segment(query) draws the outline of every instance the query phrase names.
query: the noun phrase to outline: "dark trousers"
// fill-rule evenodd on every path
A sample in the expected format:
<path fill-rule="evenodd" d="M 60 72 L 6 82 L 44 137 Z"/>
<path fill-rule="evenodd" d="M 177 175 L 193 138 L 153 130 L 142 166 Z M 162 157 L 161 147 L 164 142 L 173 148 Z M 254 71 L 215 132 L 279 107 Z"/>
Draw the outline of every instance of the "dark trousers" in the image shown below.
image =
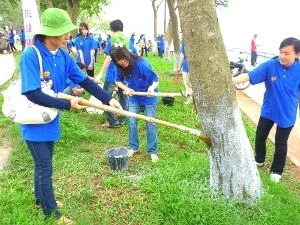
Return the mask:
<path fill-rule="evenodd" d="M 257 57 L 257 52 L 251 52 L 251 65 L 254 66 L 256 65 Z"/>
<path fill-rule="evenodd" d="M 90 77 L 94 77 L 94 67 L 92 70 L 88 70 L 88 68 L 86 71 L 88 76 Z"/>
<path fill-rule="evenodd" d="M 109 112 L 105 112 L 106 117 L 109 124 L 113 126 L 116 125 L 125 123 L 125 122 L 127 118 L 126 116 L 120 116 L 118 119 L 113 113 Z M 118 93 L 119 101 L 121 105 L 124 110 L 128 110 L 128 96 L 124 94 L 122 89 L 118 88 Z M 105 81 L 104 84 L 103 89 L 107 94 L 112 95 L 115 90 L 116 85 L 115 82 L 113 82 Z"/>
<path fill-rule="evenodd" d="M 282 173 L 285 165 L 287 153 L 287 142 L 291 131 L 293 127 L 283 128 L 282 128 L 277 125 L 275 137 L 275 151 L 273 160 L 270 172 L 282 175 Z M 255 149 L 255 158 L 256 162 L 260 163 L 265 162 L 266 152 L 266 140 L 268 136 L 270 131 L 274 124 L 274 122 L 268 119 L 261 117 L 260 117 L 257 128 L 256 132 Z"/>
<path fill-rule="evenodd" d="M 145 53 L 146 58 L 148 54 L 148 50 L 145 46 L 144 48 L 141 48 L 141 56 L 145 55 L 144 54 L 144 51 Z"/>
<path fill-rule="evenodd" d="M 52 162 L 54 147 L 54 142 L 42 142 L 26 141 L 28 147 L 30 151 L 34 161 L 34 188 L 36 203 L 41 205 L 44 214 L 47 218 L 53 215 L 58 218 L 62 215 L 57 209 L 57 206 L 54 194 L 52 180 Z"/>

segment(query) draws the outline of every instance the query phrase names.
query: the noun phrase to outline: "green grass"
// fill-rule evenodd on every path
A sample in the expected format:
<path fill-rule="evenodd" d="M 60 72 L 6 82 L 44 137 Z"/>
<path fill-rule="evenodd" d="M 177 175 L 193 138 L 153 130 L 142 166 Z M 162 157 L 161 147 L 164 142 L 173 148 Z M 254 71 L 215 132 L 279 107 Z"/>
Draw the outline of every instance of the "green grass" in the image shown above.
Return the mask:
<path fill-rule="evenodd" d="M 143 224 L 148 225 L 157 224 L 204 225 L 277 224 L 295 225 L 300 224 L 299 201 L 300 186 L 290 170 L 291 162 L 287 163 L 286 171 L 280 184 L 276 184 L 269 182 L 268 171 L 272 157 L 273 149 L 272 143 L 268 143 L 268 156 L 267 167 L 260 170 L 264 190 L 261 200 L 255 205 L 249 205 L 236 201 L 228 200 L 218 193 L 211 190 L 209 186 L 209 162 L 205 145 L 196 137 L 169 127 L 159 126 L 159 153 L 160 161 L 156 164 L 152 164 L 149 157 L 146 153 L 145 132 L 145 121 L 139 121 L 141 152 L 129 160 L 129 169 L 124 172 L 114 172 L 109 168 L 105 153 L 110 148 L 128 145 L 128 130 L 126 126 L 119 129 L 104 129 L 99 125 L 105 121 L 104 115 L 90 115 L 83 111 L 63 112 L 61 117 L 62 125 L 62 138 L 56 145 L 54 159 L 54 171 L 53 180 L 56 197 L 65 204 L 61 212 L 77 221 L 77 224 L 110 224 L 114 225 L 129 224 Z M 54 224 L 52 220 L 45 222 L 41 210 L 35 208 L 33 204 L 34 200 L 32 191 L 33 183 L 33 164 L 32 159 L 24 143 L 20 138 L 18 126 L 12 123 L 1 115 L 0 122 L 1 140 L 12 140 L 13 152 L 11 159 L 6 171 L 0 173 L 0 225 Z M 200 128 L 199 124 L 191 106 L 185 106 L 183 98 L 176 98 L 174 106 L 170 107 L 164 105 L 159 100 L 157 118 L 193 128 Z M 160 91 L 166 91 L 175 92 L 184 89 L 181 82 L 174 82 L 171 75 L 172 67 L 172 62 L 166 62 L 156 56 L 149 56 L 149 60 L 160 77 Z M 245 126 L 252 145 L 254 142 L 255 126 L 244 116 Z M 102 56 L 100 61 L 95 69 L 98 73 L 103 61 Z M 20 56 L 15 54 L 17 61 Z"/>

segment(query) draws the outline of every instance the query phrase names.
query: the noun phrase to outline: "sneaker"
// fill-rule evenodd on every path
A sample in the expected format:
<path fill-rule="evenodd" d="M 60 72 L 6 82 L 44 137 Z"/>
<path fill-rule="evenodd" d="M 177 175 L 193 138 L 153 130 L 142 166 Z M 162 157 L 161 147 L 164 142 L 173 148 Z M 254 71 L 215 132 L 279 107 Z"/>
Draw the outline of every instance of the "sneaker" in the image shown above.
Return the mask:
<path fill-rule="evenodd" d="M 59 201 L 56 201 L 57 207 L 58 208 L 62 208 L 63 207 L 63 203 Z M 36 208 L 41 208 L 41 206 L 39 202 L 36 202 L 35 205 Z"/>
<path fill-rule="evenodd" d="M 76 223 L 74 222 L 70 219 L 64 216 L 61 216 L 60 218 L 56 220 L 56 224 L 65 225 L 73 225 Z"/>
<path fill-rule="evenodd" d="M 265 162 L 261 162 L 261 163 L 255 161 L 255 164 L 259 167 L 261 167 L 265 165 Z"/>
<path fill-rule="evenodd" d="M 158 154 L 151 154 L 150 157 L 151 157 L 151 161 L 154 163 L 156 163 L 159 159 L 157 155 Z"/>
<path fill-rule="evenodd" d="M 136 153 L 137 152 L 139 151 L 137 150 L 129 149 L 128 152 L 128 157 L 134 156 L 132 155 Z"/>
<path fill-rule="evenodd" d="M 101 125 L 103 128 L 118 128 L 121 126 L 118 124 L 112 125 L 107 122 Z"/>
<path fill-rule="evenodd" d="M 274 173 L 270 173 L 270 180 L 276 183 L 278 183 L 280 181 L 281 175 Z"/>

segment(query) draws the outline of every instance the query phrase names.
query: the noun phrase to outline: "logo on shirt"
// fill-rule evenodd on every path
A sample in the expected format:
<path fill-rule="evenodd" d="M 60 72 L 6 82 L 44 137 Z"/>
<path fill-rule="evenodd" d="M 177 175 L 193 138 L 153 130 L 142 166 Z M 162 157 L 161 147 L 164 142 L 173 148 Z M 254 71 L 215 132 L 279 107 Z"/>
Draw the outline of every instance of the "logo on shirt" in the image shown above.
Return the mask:
<path fill-rule="evenodd" d="M 43 78 L 49 78 L 50 76 L 50 72 L 49 71 L 45 71 L 44 73 L 43 71 Z"/>
<path fill-rule="evenodd" d="M 274 75 L 272 76 L 271 77 L 271 81 L 276 81 L 277 79 L 278 78 Z"/>

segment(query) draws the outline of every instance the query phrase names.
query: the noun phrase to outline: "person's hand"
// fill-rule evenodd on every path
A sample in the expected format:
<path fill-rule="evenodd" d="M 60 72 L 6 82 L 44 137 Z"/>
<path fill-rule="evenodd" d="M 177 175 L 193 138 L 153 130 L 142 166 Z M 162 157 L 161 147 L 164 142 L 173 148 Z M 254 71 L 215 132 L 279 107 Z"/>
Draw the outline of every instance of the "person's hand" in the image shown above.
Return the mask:
<path fill-rule="evenodd" d="M 100 82 L 102 75 L 101 73 L 97 75 L 94 79 L 94 80 L 96 83 L 100 83 L 101 81 Z"/>
<path fill-rule="evenodd" d="M 152 85 L 150 86 L 149 87 L 147 91 L 147 95 L 149 96 L 153 96 L 154 94 L 154 89 L 155 89 Z"/>
<path fill-rule="evenodd" d="M 118 109 L 123 110 L 123 109 L 119 102 L 114 98 L 113 98 L 109 101 L 109 105 L 113 107 Z"/>
<path fill-rule="evenodd" d="M 132 96 L 135 91 L 134 90 L 130 88 L 126 88 L 124 91 L 124 94 L 128 96 Z"/>
<path fill-rule="evenodd" d="M 72 91 L 75 96 L 79 96 L 79 95 L 83 94 L 84 90 L 83 88 L 73 88 Z"/>
<path fill-rule="evenodd" d="M 78 109 L 76 110 L 87 108 L 87 106 L 84 106 L 79 104 L 80 98 L 78 97 L 74 97 L 70 100 L 71 104 L 71 108 L 74 109 Z"/>
<path fill-rule="evenodd" d="M 90 66 L 87 67 L 88 70 L 93 70 L 93 68 L 94 68 L 92 63 L 88 65 Z"/>

